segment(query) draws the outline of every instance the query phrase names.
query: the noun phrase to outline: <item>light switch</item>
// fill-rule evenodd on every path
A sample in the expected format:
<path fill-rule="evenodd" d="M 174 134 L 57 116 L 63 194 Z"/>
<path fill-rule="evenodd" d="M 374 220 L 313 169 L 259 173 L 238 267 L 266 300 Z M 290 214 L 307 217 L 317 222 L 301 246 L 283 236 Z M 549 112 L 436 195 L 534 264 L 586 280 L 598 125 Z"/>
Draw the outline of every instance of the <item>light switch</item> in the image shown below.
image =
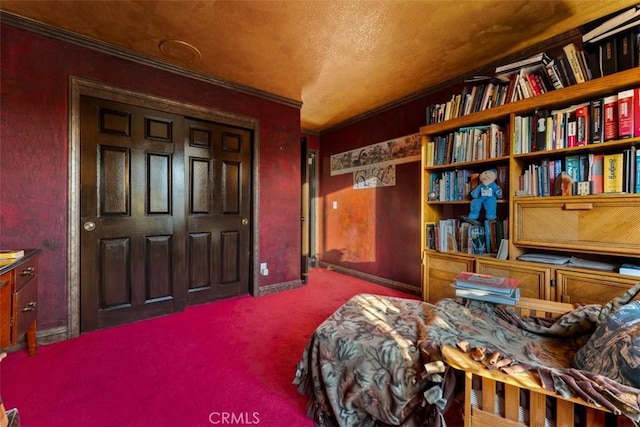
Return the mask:
<path fill-rule="evenodd" d="M 338 205 L 337 201 L 333 201 L 333 209 L 337 209 Z"/>

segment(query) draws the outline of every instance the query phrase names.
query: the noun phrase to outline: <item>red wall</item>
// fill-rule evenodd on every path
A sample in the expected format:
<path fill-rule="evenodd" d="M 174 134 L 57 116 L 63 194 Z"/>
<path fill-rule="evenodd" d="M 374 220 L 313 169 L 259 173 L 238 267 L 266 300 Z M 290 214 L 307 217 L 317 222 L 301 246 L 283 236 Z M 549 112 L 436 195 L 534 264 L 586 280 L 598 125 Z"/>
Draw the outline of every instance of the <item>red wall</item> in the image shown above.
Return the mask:
<path fill-rule="evenodd" d="M 259 258 L 254 262 L 268 262 L 270 276 L 260 277 L 260 286 L 298 280 L 300 276 L 300 178 L 299 109 L 120 59 L 85 48 L 3 25 L 0 29 L 1 48 L 0 159 L 0 248 L 41 248 L 38 321 L 40 329 L 66 325 L 67 287 L 67 261 L 68 77 L 73 76 L 106 83 L 121 88 L 203 106 L 230 113 L 259 119 L 260 157 L 260 216 L 258 220 L 260 237 Z"/>
<path fill-rule="evenodd" d="M 330 176 L 330 155 L 420 132 L 419 128 L 425 124 L 425 106 L 448 100 L 459 88 L 454 87 L 438 93 L 423 97 L 333 131 L 321 134 L 320 141 L 320 240 L 320 256 L 322 261 L 386 279 L 404 283 L 419 291 L 421 280 L 420 237 L 420 162 L 396 165 L 396 186 L 353 190 L 353 174 Z M 337 202 L 337 209 L 333 209 L 333 202 Z"/>

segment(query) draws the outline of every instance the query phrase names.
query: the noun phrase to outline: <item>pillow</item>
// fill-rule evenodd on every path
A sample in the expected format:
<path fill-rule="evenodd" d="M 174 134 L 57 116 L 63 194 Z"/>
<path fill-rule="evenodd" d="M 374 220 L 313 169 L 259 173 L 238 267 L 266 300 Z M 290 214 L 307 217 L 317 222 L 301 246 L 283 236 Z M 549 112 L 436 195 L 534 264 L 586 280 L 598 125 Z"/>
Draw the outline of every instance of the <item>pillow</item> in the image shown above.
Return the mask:
<path fill-rule="evenodd" d="M 640 301 L 636 301 L 621 306 L 602 321 L 598 326 L 585 345 L 579 349 L 573 360 L 574 368 L 592 372 L 606 377 L 631 387 L 640 388 Z"/>

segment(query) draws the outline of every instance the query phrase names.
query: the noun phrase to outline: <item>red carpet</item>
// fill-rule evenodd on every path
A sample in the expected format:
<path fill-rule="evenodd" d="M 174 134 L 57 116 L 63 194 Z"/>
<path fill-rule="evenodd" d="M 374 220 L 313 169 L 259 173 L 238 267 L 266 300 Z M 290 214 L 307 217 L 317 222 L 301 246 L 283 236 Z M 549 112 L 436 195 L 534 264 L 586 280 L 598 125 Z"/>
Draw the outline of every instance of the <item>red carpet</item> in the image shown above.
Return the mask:
<path fill-rule="evenodd" d="M 180 313 L 85 334 L 75 339 L 39 347 L 37 356 L 29 357 L 25 351 L 12 352 L 0 365 L 0 392 L 7 408 L 18 407 L 23 426 L 207 426 L 218 425 L 313 426 L 313 421 L 306 417 L 306 399 L 298 394 L 293 382 L 296 365 L 310 336 L 319 324 L 350 297 L 362 292 L 413 298 L 418 297 L 324 269 L 311 269 L 308 284 L 297 289 L 257 298 L 247 296 L 191 307 Z"/>

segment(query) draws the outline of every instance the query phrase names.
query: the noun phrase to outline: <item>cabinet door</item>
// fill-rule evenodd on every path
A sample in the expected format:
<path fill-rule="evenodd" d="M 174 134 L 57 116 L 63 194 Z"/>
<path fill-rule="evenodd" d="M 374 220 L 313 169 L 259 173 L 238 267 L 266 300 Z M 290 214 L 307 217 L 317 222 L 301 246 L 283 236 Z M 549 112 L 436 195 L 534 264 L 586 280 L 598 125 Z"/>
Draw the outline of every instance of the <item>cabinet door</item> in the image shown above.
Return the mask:
<path fill-rule="evenodd" d="M 455 280 L 455 276 L 462 271 L 473 271 L 474 258 L 470 257 L 444 254 L 434 254 L 426 255 L 426 273 L 424 294 L 425 300 L 434 303 L 444 298 L 451 298 L 455 297 L 455 290 L 451 285 Z"/>
<path fill-rule="evenodd" d="M 551 269 L 546 266 L 521 262 L 514 262 L 492 259 L 478 258 L 476 262 L 476 272 L 495 276 L 504 277 L 515 278 L 519 279 L 520 294 L 522 297 L 553 300 L 554 296 L 550 287 Z"/>
<path fill-rule="evenodd" d="M 564 270 L 558 269 L 556 273 L 557 283 L 558 301 L 570 303 L 597 304 L 603 305 L 607 303 L 612 299 L 620 295 L 638 282 L 629 278 L 624 278 L 617 274 L 590 271 Z"/>

